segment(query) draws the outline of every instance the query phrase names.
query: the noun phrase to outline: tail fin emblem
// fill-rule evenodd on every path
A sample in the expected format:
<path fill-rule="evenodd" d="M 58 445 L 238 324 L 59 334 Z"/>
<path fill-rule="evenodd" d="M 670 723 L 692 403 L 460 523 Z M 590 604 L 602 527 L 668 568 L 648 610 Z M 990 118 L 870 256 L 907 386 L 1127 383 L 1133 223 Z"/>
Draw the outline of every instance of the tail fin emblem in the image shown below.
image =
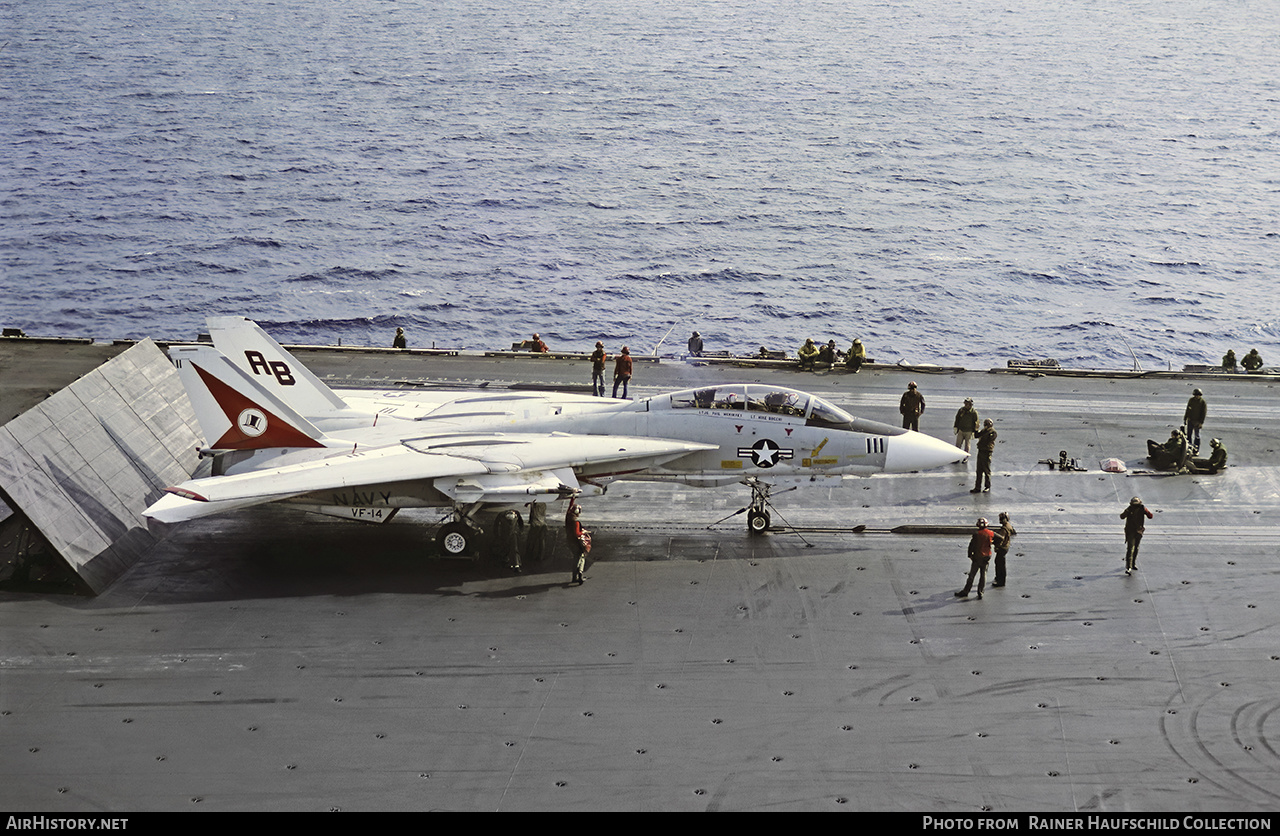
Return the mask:
<path fill-rule="evenodd" d="M 259 449 L 267 447 L 324 447 L 323 443 L 316 438 L 312 438 L 279 415 L 256 403 L 247 396 L 193 362 L 191 366 L 197 373 L 232 426 L 210 446 L 216 449 Z"/>
<path fill-rule="evenodd" d="M 237 426 L 244 435 L 251 438 L 259 437 L 267 430 L 268 422 L 266 415 L 260 410 L 255 408 L 250 408 L 242 411 L 238 417 Z"/>

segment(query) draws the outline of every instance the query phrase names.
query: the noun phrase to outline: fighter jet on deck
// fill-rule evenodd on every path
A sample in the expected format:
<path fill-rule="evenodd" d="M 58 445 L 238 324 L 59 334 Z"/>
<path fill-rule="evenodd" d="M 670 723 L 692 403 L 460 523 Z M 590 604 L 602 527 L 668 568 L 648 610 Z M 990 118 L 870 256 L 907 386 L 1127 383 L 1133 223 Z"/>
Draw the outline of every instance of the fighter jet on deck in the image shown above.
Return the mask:
<path fill-rule="evenodd" d="M 912 472 L 963 460 L 969 454 L 933 437 L 854 417 L 819 397 L 789 388 L 754 383 L 708 386 L 631 401 L 554 393 L 332 390 L 250 320 L 236 316 L 208 319 L 213 345 L 177 346 L 169 349 L 208 445 L 201 453 L 212 458 L 212 475 L 176 485 L 143 513 L 150 522 L 172 524 L 270 502 L 364 521 L 386 522 L 401 508 L 448 507 L 454 516 L 438 533 L 437 543 L 447 555 L 470 552 L 482 533 L 475 516 L 483 509 L 519 506 L 540 495 L 555 499 L 599 495 L 615 480 L 674 481 L 704 487 L 743 483 L 753 491 L 747 519 L 750 533 L 769 530 L 768 496 L 772 485 L 801 478 Z"/>

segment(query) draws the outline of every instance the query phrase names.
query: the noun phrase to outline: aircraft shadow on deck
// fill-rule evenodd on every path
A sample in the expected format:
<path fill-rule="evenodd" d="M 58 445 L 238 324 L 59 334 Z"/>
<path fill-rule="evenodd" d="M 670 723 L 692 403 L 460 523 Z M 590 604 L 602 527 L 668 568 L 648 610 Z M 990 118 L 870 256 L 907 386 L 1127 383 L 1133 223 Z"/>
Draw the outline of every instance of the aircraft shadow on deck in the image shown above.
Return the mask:
<path fill-rule="evenodd" d="M 562 588 L 571 571 L 571 560 L 560 525 L 548 526 L 544 560 L 535 564 L 526 562 L 520 575 L 512 571 L 497 556 L 486 554 L 471 558 L 445 558 L 436 551 L 433 526 L 414 521 L 398 521 L 376 526 L 270 508 L 263 508 L 192 524 L 167 538 L 117 582 L 117 589 L 99 599 L 106 605 L 145 594 L 148 601 L 172 603 L 324 595 L 350 596 L 382 593 L 503 598 L 537 594 Z M 740 528 L 702 529 L 648 527 L 638 532 L 627 526 L 594 525 L 596 544 L 587 563 L 642 561 L 764 560 L 846 554 L 873 547 L 851 535 L 776 533 L 753 537 Z M 465 591 L 461 587 L 486 580 L 504 583 Z"/>

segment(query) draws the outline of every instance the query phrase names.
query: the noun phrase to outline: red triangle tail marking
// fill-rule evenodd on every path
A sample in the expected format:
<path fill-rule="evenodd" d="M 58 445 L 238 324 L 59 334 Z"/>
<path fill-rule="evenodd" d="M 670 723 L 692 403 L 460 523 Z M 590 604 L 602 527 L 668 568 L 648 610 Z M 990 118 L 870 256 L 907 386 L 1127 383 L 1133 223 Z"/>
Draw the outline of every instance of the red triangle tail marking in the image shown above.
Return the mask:
<path fill-rule="evenodd" d="M 258 449 L 282 447 L 324 447 L 322 443 L 302 432 L 282 418 L 256 403 L 196 364 L 191 363 L 232 425 L 223 436 L 210 445 L 216 449 Z"/>

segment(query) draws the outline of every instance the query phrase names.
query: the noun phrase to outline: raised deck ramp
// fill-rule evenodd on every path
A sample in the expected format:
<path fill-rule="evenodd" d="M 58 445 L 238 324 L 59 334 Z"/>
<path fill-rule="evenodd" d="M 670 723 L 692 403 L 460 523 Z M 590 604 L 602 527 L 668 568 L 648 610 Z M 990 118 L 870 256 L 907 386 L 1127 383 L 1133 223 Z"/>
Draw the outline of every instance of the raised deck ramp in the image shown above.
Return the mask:
<path fill-rule="evenodd" d="M 0 497 L 15 514 L 3 523 L 8 535 L 0 538 L 4 560 L 16 563 L 17 584 L 28 584 L 33 564 L 39 564 L 42 576 L 65 579 L 56 585 L 96 594 L 102 591 L 155 543 L 139 514 L 168 486 L 189 478 L 199 442 L 192 410 L 173 367 L 151 340 L 134 346 L 0 427 Z"/>

